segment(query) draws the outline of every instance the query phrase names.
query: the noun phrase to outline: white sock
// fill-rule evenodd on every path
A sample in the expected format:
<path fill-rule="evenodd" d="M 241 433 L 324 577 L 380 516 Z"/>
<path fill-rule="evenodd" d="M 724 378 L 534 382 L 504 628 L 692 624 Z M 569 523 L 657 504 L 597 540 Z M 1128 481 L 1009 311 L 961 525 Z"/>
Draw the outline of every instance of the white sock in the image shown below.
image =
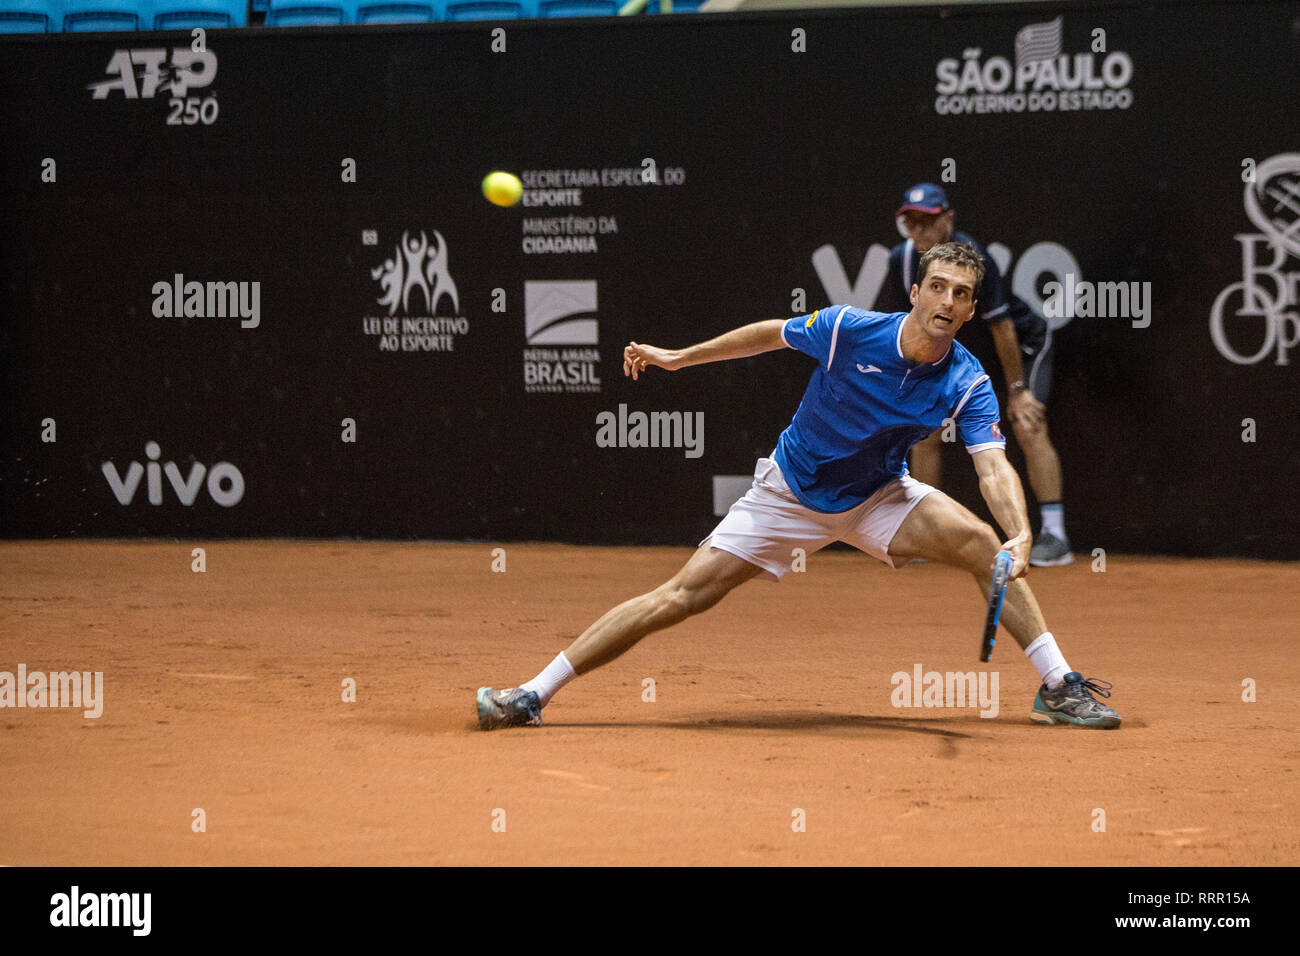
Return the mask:
<path fill-rule="evenodd" d="M 1025 650 L 1026 655 L 1037 670 L 1043 683 L 1050 689 L 1058 686 L 1070 669 L 1057 645 L 1053 634 L 1049 631 L 1039 636 Z"/>
<path fill-rule="evenodd" d="M 1063 541 L 1067 540 L 1064 528 L 1063 506 L 1060 502 L 1041 505 L 1040 511 L 1042 522 L 1042 531 L 1053 535 Z"/>
<path fill-rule="evenodd" d="M 519 686 L 523 690 L 537 692 L 541 706 L 545 706 L 557 691 L 577 676 L 566 656 L 561 652 L 533 679 Z"/>

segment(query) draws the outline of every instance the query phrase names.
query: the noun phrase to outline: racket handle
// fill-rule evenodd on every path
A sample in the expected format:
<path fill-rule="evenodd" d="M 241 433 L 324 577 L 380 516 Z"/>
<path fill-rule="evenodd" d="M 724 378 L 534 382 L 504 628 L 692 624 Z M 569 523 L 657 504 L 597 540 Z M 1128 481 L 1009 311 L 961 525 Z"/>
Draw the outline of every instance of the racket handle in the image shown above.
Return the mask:
<path fill-rule="evenodd" d="M 991 659 L 1005 591 L 1015 561 L 1009 551 L 1002 550 L 996 555 L 990 588 L 988 614 L 981 648 L 980 661 L 987 663 Z"/>
<path fill-rule="evenodd" d="M 1014 564 L 1014 559 L 1012 554 L 1008 551 L 1004 550 L 1000 550 L 995 558 L 994 571 L 996 578 L 1001 571 L 1002 581 L 1004 586 L 1009 577 Z"/>

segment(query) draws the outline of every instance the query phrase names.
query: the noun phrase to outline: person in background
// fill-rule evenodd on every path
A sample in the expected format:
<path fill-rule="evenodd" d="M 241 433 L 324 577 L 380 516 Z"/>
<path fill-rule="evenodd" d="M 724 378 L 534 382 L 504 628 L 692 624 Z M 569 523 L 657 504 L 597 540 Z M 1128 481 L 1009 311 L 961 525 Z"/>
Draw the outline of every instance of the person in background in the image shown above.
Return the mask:
<path fill-rule="evenodd" d="M 909 237 L 890 251 L 889 274 L 875 309 L 884 312 L 907 311 L 921 256 L 935 245 L 951 241 L 972 246 L 984 259 L 986 269 L 978 299 L 978 317 L 988 324 L 1002 369 L 1007 392 L 1006 411 L 1026 460 L 1028 480 L 1040 507 L 1041 528 L 1031 552 L 1030 565 L 1048 567 L 1068 564 L 1074 560 L 1064 525 L 1063 486 L 1059 457 L 1049 435 L 1046 408 L 1052 373 L 1051 334 L 1045 319 L 1013 294 L 986 248 L 965 232 L 955 230 L 955 213 L 943 188 L 929 182 L 909 187 L 895 215 L 900 231 Z M 942 479 L 940 431 L 912 448 L 909 471 L 917 480 L 938 487 Z"/>

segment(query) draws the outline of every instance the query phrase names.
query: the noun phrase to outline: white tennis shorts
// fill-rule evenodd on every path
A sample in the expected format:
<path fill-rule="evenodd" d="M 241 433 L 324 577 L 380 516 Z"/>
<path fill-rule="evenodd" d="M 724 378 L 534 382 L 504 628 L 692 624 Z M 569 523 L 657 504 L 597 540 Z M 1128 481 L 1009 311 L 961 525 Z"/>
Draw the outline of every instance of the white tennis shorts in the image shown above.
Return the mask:
<path fill-rule="evenodd" d="M 776 462 L 768 457 L 757 461 L 753 485 L 701 544 L 711 541 L 711 547 L 729 552 L 763 569 L 761 577 L 777 581 L 790 570 L 796 547 L 808 555 L 835 541 L 843 541 L 894 568 L 901 566 L 889 555 L 889 545 L 910 511 L 935 488 L 906 476 L 896 478 L 877 490 L 867 501 L 845 512 L 831 514 L 810 510 L 796 499 Z"/>

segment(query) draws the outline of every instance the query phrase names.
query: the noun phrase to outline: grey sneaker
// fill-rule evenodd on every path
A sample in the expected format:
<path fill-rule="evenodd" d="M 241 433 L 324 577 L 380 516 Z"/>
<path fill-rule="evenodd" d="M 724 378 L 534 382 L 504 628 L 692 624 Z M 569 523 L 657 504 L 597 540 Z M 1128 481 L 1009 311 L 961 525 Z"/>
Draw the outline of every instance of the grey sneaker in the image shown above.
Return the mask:
<path fill-rule="evenodd" d="M 1111 683 L 1099 679 L 1091 678 L 1084 680 L 1079 672 L 1069 672 L 1057 688 L 1049 689 L 1042 684 L 1033 704 L 1030 718 L 1035 722 L 1049 724 L 1059 723 L 1091 728 L 1112 729 L 1120 726 L 1121 719 L 1117 712 L 1094 698 L 1094 693 L 1106 698 L 1110 696 Z"/>
<path fill-rule="evenodd" d="M 1039 535 L 1031 550 L 1030 565 L 1037 567 L 1045 567 L 1062 566 L 1071 563 L 1074 559 L 1068 540 L 1063 540 L 1048 532 L 1044 532 Z"/>
<path fill-rule="evenodd" d="M 540 699 L 535 692 L 512 688 L 496 691 L 489 687 L 480 687 L 476 694 L 478 721 L 481 729 L 488 730 L 504 727 L 528 725 L 540 725 L 542 721 Z"/>

